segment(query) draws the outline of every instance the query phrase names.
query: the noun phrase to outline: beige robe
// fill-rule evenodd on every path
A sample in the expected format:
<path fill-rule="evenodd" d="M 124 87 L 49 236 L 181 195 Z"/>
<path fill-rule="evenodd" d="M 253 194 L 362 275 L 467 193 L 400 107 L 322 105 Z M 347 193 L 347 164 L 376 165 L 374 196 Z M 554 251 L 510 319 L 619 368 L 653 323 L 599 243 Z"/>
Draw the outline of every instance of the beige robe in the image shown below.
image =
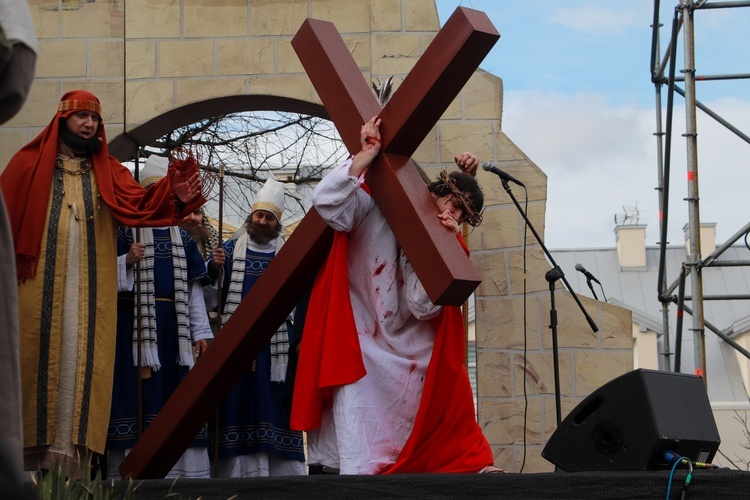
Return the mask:
<path fill-rule="evenodd" d="M 67 476 L 78 477 L 90 458 L 90 452 L 104 453 L 111 402 L 116 330 L 116 222 L 108 208 L 100 199 L 93 169 L 85 175 L 76 175 L 56 169 L 49 200 L 36 277 L 19 285 L 19 294 L 25 469 L 32 470 L 49 467 L 65 458 Z M 64 168 L 79 172 L 81 161 L 64 161 Z"/>

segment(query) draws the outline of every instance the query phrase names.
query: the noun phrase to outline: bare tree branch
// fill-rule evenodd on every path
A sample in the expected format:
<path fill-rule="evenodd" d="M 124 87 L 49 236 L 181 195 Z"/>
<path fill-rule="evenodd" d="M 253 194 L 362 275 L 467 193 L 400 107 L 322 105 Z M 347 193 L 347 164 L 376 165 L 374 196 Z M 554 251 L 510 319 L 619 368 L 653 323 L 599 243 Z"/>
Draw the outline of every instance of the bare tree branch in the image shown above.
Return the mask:
<path fill-rule="evenodd" d="M 333 124 L 328 120 L 301 114 L 277 112 L 242 112 L 211 117 L 171 132 L 140 150 L 143 157 L 152 154 L 167 156 L 173 149 L 188 148 L 197 155 L 205 176 L 217 176 L 220 164 L 224 166 L 224 216 L 236 222 L 244 219 L 257 191 L 266 179 L 273 177 L 287 184 L 286 210 L 283 223 L 287 225 L 302 217 L 311 204 L 310 197 L 313 187 L 322 177 L 327 169 L 341 162 L 348 154 Z M 218 214 L 218 184 L 208 195 L 207 211 Z"/>

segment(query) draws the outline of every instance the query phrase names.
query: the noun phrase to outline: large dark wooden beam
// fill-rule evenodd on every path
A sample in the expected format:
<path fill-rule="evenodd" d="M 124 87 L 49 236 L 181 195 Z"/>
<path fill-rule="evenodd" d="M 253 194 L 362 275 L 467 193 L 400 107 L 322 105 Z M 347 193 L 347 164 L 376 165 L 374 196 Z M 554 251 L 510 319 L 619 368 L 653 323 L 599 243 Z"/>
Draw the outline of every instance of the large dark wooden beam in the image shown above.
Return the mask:
<path fill-rule="evenodd" d="M 366 176 L 366 180 L 383 214 L 433 303 L 446 305 L 462 305 L 481 282 L 481 278 L 454 235 L 437 222 L 439 212 L 433 198 L 428 192 L 415 164 L 410 158 L 393 155 L 383 155 L 377 163 L 378 175 L 374 171 Z"/>
<path fill-rule="evenodd" d="M 381 129 L 383 136 L 383 152 L 403 156 L 411 156 L 463 88 L 500 36 L 484 12 L 459 7 L 441 29 L 391 98 L 380 114 L 383 122 Z"/>

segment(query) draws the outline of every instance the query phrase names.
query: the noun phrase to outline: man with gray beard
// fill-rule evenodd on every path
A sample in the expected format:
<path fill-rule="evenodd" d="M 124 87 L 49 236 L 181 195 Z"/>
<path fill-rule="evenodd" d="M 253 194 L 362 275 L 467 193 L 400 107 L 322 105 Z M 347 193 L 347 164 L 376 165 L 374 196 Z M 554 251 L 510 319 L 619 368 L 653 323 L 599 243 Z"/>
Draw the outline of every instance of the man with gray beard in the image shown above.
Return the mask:
<path fill-rule="evenodd" d="M 209 449 L 219 453 L 218 477 L 248 477 L 294 475 L 305 474 L 302 432 L 290 430 L 288 414 L 284 411 L 285 383 L 289 346 L 288 331 L 292 325 L 287 321 L 276 332 L 269 343 L 253 362 L 248 362 L 247 371 L 220 407 L 218 413 L 218 424 L 215 419 L 209 423 Z M 219 267 L 223 266 L 221 322 L 223 326 L 245 296 L 255 284 L 283 244 L 281 219 L 284 207 L 284 185 L 273 179 L 268 179 L 259 192 L 238 238 L 229 240 L 214 251 L 208 263 L 209 276 L 216 281 Z"/>

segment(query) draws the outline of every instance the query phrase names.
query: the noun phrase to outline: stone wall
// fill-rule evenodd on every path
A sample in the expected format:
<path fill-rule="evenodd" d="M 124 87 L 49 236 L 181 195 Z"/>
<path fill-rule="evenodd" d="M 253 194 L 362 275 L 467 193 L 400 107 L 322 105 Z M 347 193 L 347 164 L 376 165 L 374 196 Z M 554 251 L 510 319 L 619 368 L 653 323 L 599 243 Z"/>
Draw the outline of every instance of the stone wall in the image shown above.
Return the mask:
<path fill-rule="evenodd" d="M 178 109 L 192 110 L 180 118 L 186 125 L 207 112 L 196 104 L 219 98 L 229 98 L 230 108 L 239 111 L 288 100 L 287 107 L 320 102 L 289 42 L 307 16 L 334 22 L 367 80 L 394 78 L 398 86 L 435 35 L 440 25 L 434 0 L 51 0 L 30 2 L 40 46 L 36 80 L 25 108 L 0 130 L 0 165 L 5 166 L 12 154 L 30 140 L 50 121 L 62 93 L 82 87 L 100 97 L 109 140 Z M 499 467 L 529 473 L 554 469 L 539 453 L 555 426 L 553 363 L 549 325 L 550 293 L 544 276 L 549 266 L 540 247 L 495 176 L 480 170 L 478 177 L 487 197 L 483 224 L 469 235 L 472 258 L 484 279 L 477 292 L 476 326 L 478 354 L 479 420 L 494 449 Z M 544 235 L 547 177 L 502 131 L 502 79 L 479 69 L 413 156 L 431 174 L 452 164 L 452 155 L 468 150 L 522 180 L 528 188 L 529 218 L 539 234 Z M 558 289 L 556 296 L 559 326 L 561 388 L 563 415 L 595 388 L 632 368 L 630 313 L 609 305 L 583 300 L 601 330 L 593 334 L 568 294 Z M 167 132 L 163 123 L 150 133 L 155 137 Z M 514 187 L 514 193 L 523 204 L 525 193 Z M 528 415 L 524 425 L 524 407 L 528 398 Z M 246 96 L 259 96 L 249 105 Z"/>

